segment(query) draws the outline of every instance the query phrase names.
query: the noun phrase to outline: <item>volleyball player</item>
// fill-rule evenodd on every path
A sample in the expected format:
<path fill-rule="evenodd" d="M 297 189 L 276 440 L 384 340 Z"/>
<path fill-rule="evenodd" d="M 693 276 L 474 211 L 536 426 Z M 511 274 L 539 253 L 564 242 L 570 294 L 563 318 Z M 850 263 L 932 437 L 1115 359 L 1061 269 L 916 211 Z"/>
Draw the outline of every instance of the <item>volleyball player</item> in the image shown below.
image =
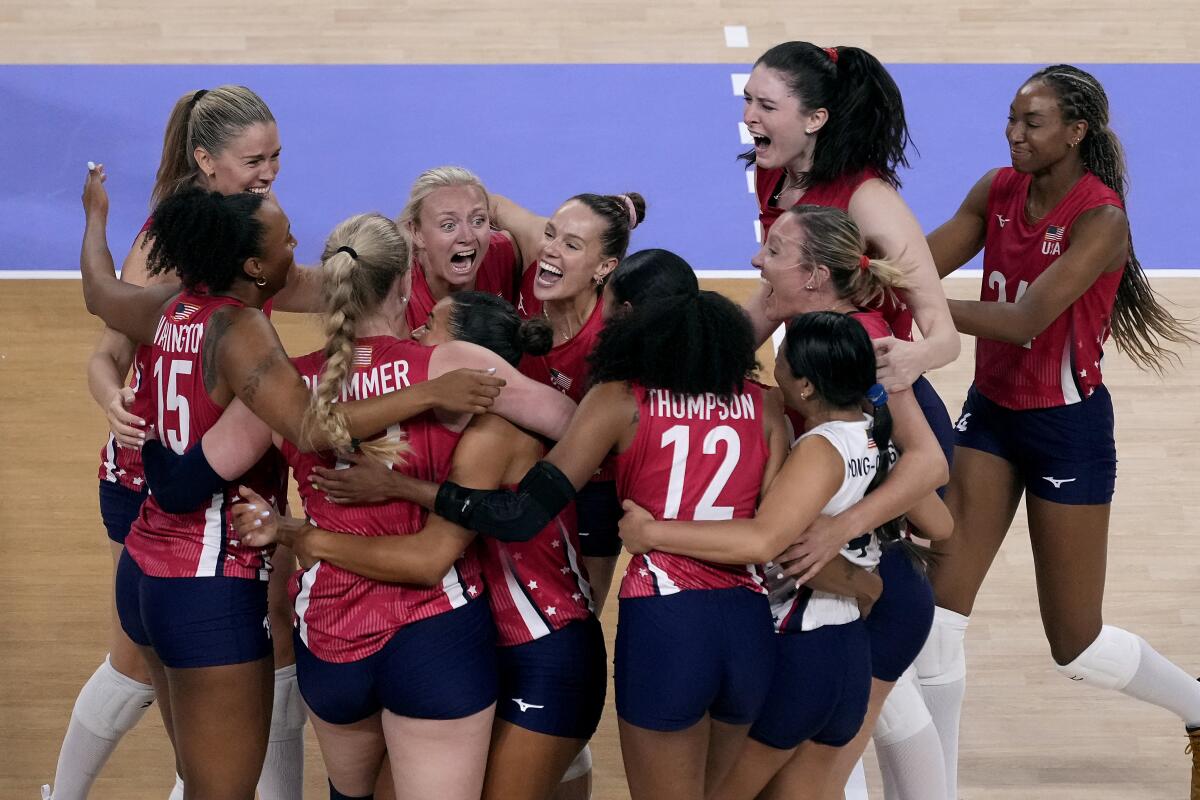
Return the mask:
<path fill-rule="evenodd" d="M 242 86 L 224 86 L 185 94 L 175 104 L 166 127 L 162 156 L 151 198 L 154 203 L 187 186 L 200 185 L 225 194 L 269 192 L 278 173 L 281 148 L 275 120 L 268 106 L 252 91 Z M 146 376 L 149 347 L 140 349 L 126 337 L 106 327 L 88 363 L 89 389 L 109 420 L 111 432 L 101 453 L 100 482 L 101 515 L 110 538 L 115 570 L 125 538 L 146 494 L 140 451 L 150 413 L 150 379 Z M 59 757 L 53 787 L 56 800 L 83 798 L 122 736 L 138 722 L 154 697 L 140 653 L 120 628 L 114 614 L 109 656 L 79 693 Z M 264 772 L 258 788 L 265 800 L 298 797 L 303 778 L 303 715 L 298 704 L 290 642 L 283 638 L 276 642 L 275 708 Z M 122 264 L 122 279 L 135 285 L 145 285 L 148 220 Z M 275 556 L 282 587 L 286 585 L 288 555 L 282 550 Z M 283 625 L 289 617 L 272 604 L 273 621 Z M 292 302 L 304 302 L 304 291 L 293 290 Z M 135 368 L 129 387 L 124 384 L 131 367 Z M 175 278 L 165 274 L 153 279 L 171 281 Z M 183 790 L 177 775 L 176 796 Z"/>
<path fill-rule="evenodd" d="M 955 536 L 939 549 L 932 576 L 938 606 L 931 638 L 917 661 L 918 676 L 946 750 L 947 795 L 956 797 L 958 726 L 966 674 L 963 638 L 977 594 L 1024 494 L 1043 624 L 1057 670 L 1072 681 L 1115 690 L 1171 710 L 1183 720 L 1194 745 L 1200 736 L 1200 684 L 1135 634 L 1102 622 L 1109 514 L 1116 474 L 1112 401 L 1102 379 L 1103 344 L 1110 337 L 1141 366 L 1160 370 L 1169 356 L 1161 342 L 1191 342 L 1193 336 L 1159 304 L 1135 256 L 1125 206 L 1125 163 L 1120 141 L 1109 125 L 1108 96 L 1095 76 L 1067 64 L 1036 71 L 1018 90 L 1011 104 L 1006 131 L 1012 166 L 990 171 L 975 184 L 954 216 L 928 238 L 940 273 L 948 275 L 983 249 L 984 277 L 979 301 L 952 301 L 951 310 L 958 330 L 977 337 L 975 377 L 956 427 L 956 456 L 946 500 L 955 517 Z M 1193 760 L 1191 797 L 1200 799 L 1200 760 Z"/>
<path fill-rule="evenodd" d="M 824 748 L 823 758 L 808 760 L 802 779 L 783 784 L 770 796 L 820 798 L 841 794 L 845 780 L 830 749 L 844 747 L 856 737 L 867 712 L 871 682 L 870 639 L 862 618 L 881 595 L 880 580 L 873 573 L 881 554 L 881 537 L 871 530 L 849 543 L 839 558 L 801 588 L 769 562 L 790 544 L 796 532 L 819 514 L 838 513 L 883 483 L 889 470 L 892 421 L 886 392 L 875 381 L 874 352 L 865 328 L 850 316 L 828 310 L 800 314 L 789 323 L 787 337 L 776 362 L 775 375 L 789 408 L 801 414 L 804 426 L 785 465 L 769 489 L 753 519 L 716 523 L 657 522 L 643 509 L 627 501 L 621 525 L 622 539 L 631 551 L 658 558 L 660 553 L 674 553 L 722 563 L 765 562 L 775 628 L 776 664 L 767 701 L 750 730 L 749 739 L 728 775 L 709 796 L 726 800 L 757 797 L 803 742 Z M 934 535 L 947 535 L 953 523 L 941 502 L 929 492 L 909 513 Z M 880 530 L 886 547 L 898 547 L 899 520 L 894 520 Z M 904 396 L 911 416 L 921 419 L 910 394 Z M 867 416 L 861 408 L 869 400 L 875 411 Z"/>
<path fill-rule="evenodd" d="M 310 412 L 309 392 L 287 361 L 273 329 L 258 309 L 285 284 L 294 264 L 288 220 L 274 199 L 248 193 L 229 196 L 193 189 L 173 195 L 157 207 L 151 227 L 150 273 L 174 270 L 186 288 L 180 296 L 171 285 L 142 290 L 116 280 L 104 233 L 108 203 L 102 166 L 90 171 L 83 198 L 88 222 L 81 261 L 86 305 L 112 327 L 139 342 L 153 343 L 152 366 L 155 382 L 158 437 L 180 451 L 195 443 L 234 395 L 309 447 L 349 442 L 351 435 L 367 435 L 433 405 L 433 394 L 453 383 L 452 401 L 439 401 L 461 412 L 489 406 L 500 382 L 477 374 L 461 375 L 429 391 L 401 392 L 323 416 Z M 241 546 L 226 525 L 223 510 L 232 497 L 226 487 L 212 496 L 209 509 L 184 515 L 163 512 L 153 497 L 144 503 L 117 572 L 117 605 L 123 628 L 147 658 L 190 797 L 251 797 L 262 764 L 270 717 L 270 637 L 265 623 L 267 563 L 261 550 Z M 282 493 L 269 474 L 259 478 L 268 498 Z M 221 610 L 214 626 L 209 605 Z M 232 727 L 245 738 L 229 736 Z"/>
<path fill-rule="evenodd" d="M 437 302 L 458 291 L 484 291 L 514 302 L 521 282 L 523 262 L 515 247 L 512 235 L 505 231 L 492 229 L 487 191 L 477 176 L 462 167 L 443 166 L 426 170 L 415 181 L 398 223 L 411 241 L 412 290 L 406 314 L 411 331 L 420 328 Z"/>

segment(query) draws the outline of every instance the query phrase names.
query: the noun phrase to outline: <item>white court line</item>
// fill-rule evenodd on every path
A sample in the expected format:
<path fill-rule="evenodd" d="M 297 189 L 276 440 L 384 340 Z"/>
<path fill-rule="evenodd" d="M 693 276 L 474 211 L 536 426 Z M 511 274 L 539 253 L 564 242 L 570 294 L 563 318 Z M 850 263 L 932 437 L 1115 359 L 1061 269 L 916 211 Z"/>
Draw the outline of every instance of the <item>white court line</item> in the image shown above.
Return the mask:
<path fill-rule="evenodd" d="M 744 93 L 746 84 L 750 76 L 750 73 L 731 73 L 731 80 L 733 95 L 738 97 L 742 97 Z"/>
<path fill-rule="evenodd" d="M 746 169 L 746 176 L 748 192 L 751 194 L 756 194 L 756 171 L 754 168 Z"/>
<path fill-rule="evenodd" d="M 745 48 L 749 47 L 748 31 L 746 26 L 740 26 L 728 25 L 724 27 L 724 34 L 726 46 L 730 48 Z"/>
<path fill-rule="evenodd" d="M 740 139 L 740 143 L 749 145 L 754 143 L 753 138 L 744 122 L 737 122 Z"/>

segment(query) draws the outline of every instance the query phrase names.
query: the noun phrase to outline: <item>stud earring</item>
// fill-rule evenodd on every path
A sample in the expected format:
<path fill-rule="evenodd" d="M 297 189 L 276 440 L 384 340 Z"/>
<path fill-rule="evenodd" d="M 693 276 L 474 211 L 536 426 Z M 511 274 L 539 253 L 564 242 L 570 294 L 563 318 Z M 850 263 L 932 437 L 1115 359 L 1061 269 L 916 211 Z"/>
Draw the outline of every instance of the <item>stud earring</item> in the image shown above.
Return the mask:
<path fill-rule="evenodd" d="M 602 285 L 604 278 L 599 275 L 594 275 L 593 278 L 594 285 L 598 287 Z"/>

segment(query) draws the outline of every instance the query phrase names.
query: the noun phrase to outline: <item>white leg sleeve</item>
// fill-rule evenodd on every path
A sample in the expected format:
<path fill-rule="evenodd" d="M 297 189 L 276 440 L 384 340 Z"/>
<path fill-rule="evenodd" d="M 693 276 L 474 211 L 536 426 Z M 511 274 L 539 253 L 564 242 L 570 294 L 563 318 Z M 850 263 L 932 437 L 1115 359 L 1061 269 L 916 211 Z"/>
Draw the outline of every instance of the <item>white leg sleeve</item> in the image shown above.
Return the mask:
<path fill-rule="evenodd" d="M 276 670 L 272 715 L 268 745 L 261 776 L 258 785 L 259 794 L 262 800 L 300 800 L 303 792 L 304 746 L 303 734 L 306 716 L 296 677 L 296 668 L 294 664 Z"/>
<path fill-rule="evenodd" d="M 153 688 L 117 672 L 108 656 L 97 669 L 81 690 L 76 701 L 60 753 L 53 786 L 53 797 L 57 800 L 81 800 L 86 797 L 94 781 L 123 736 L 137 724 L 154 700 Z"/>

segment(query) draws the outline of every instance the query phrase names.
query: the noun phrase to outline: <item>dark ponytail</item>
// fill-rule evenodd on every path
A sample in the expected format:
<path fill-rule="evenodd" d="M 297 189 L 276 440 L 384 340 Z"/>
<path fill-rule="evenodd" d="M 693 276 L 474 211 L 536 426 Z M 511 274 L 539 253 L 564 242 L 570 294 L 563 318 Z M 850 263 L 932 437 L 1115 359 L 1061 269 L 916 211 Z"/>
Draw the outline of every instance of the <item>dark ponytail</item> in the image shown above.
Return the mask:
<path fill-rule="evenodd" d="M 1080 156 L 1084 167 L 1115 192 L 1124 205 L 1127 186 L 1126 164 L 1121 142 L 1109 126 L 1109 104 L 1106 92 L 1094 76 L 1071 65 L 1060 64 L 1047 67 L 1034 74 L 1026 83 L 1040 81 L 1056 92 L 1063 118 L 1066 123 L 1082 120 L 1088 123 L 1087 132 L 1079 144 Z M 1178 361 L 1178 357 L 1162 345 L 1160 340 L 1181 344 L 1200 344 L 1185 325 L 1171 314 L 1158 300 L 1134 252 L 1131 229 L 1128 244 L 1129 259 L 1118 287 L 1111 324 L 1114 342 L 1140 367 L 1162 373 L 1168 360 Z"/>
<path fill-rule="evenodd" d="M 485 292 L 472 291 L 453 293 L 448 326 L 455 340 L 466 341 L 487 348 L 515 367 L 525 354 L 537 356 L 546 354 L 552 347 L 553 331 L 545 319 L 521 320 L 512 306 L 506 300 Z"/>
<path fill-rule="evenodd" d="M 754 339 L 749 320 L 741 309 L 725 297 L 714 292 L 699 291 L 675 294 L 635 306 L 629 313 L 609 318 L 589 358 L 592 382 L 625 381 L 636 382 L 647 388 L 662 389 L 677 395 L 695 395 L 710 393 L 726 398 L 741 391 L 745 380 L 753 375 L 756 368 Z M 674 255 L 664 251 L 656 251 L 664 254 L 661 258 Z"/>
<path fill-rule="evenodd" d="M 151 276 L 173 270 L 186 288 L 192 289 L 202 284 L 209 293 L 222 293 L 238 279 L 248 279 L 242 267 L 247 259 L 262 256 L 261 241 L 263 226 L 255 215 L 264 201 L 263 196 L 247 193 L 227 196 L 197 188 L 189 188 L 168 197 L 154 209 L 148 235 L 151 244 L 147 262 Z"/>
<path fill-rule="evenodd" d="M 623 258 L 628 250 L 631 231 L 645 220 L 646 204 L 641 194 L 634 192 L 629 192 L 623 195 L 601 195 L 586 193 L 577 195 L 569 199 L 583 204 L 604 221 L 605 229 L 601 236 L 601 255 L 605 258 Z"/>
<path fill-rule="evenodd" d="M 817 395 L 828 405 L 837 409 L 861 409 L 866 401 L 875 407 L 871 434 L 878 450 L 876 471 L 866 490 L 868 494 L 880 486 L 890 473 L 893 420 L 884 394 L 878 395 L 884 402 L 875 406 L 876 366 L 874 347 L 863 325 L 848 315 L 827 311 L 799 314 L 788 324 L 784 350 L 788 365 L 794 377 L 805 378 L 811 382 Z M 882 541 L 894 541 L 900 539 L 901 525 L 899 517 L 884 524 L 876 531 Z"/>
<path fill-rule="evenodd" d="M 880 178 L 895 188 L 901 187 L 897 168 L 909 166 L 906 153 L 910 138 L 899 88 L 882 64 L 868 51 L 855 47 L 822 48 L 808 42 L 793 41 L 776 45 L 761 56 L 755 64 L 779 72 L 804 109 L 826 108 L 830 117 L 817 135 L 811 170 L 801 176 L 795 176 L 803 187 L 824 183 L 868 169 L 875 170 Z M 739 156 L 750 164 L 755 163 L 752 149 Z"/>

